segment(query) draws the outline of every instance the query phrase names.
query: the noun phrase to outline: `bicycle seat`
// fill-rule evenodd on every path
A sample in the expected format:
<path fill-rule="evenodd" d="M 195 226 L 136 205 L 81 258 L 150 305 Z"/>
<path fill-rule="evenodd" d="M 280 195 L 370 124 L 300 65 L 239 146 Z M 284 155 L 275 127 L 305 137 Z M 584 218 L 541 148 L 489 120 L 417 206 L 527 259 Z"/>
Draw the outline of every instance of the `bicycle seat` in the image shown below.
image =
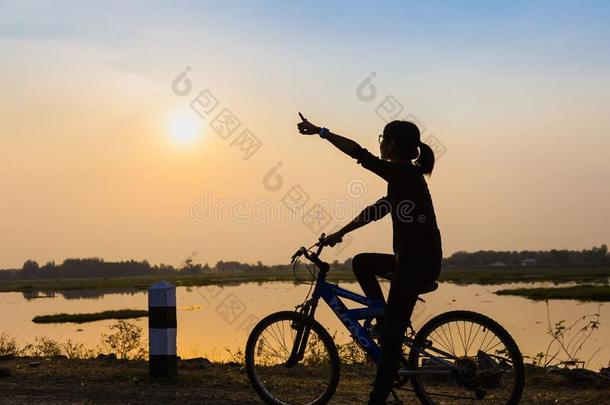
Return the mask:
<path fill-rule="evenodd" d="M 427 285 L 421 290 L 420 290 L 419 294 L 425 294 L 437 290 L 439 286 L 438 282 L 435 281 Z"/>
<path fill-rule="evenodd" d="M 439 286 L 437 281 L 435 281 L 431 283 L 422 288 L 418 293 L 421 295 L 421 294 L 425 294 L 437 290 Z M 395 273 L 393 272 L 389 272 L 383 277 L 389 280 L 393 279 Z"/>

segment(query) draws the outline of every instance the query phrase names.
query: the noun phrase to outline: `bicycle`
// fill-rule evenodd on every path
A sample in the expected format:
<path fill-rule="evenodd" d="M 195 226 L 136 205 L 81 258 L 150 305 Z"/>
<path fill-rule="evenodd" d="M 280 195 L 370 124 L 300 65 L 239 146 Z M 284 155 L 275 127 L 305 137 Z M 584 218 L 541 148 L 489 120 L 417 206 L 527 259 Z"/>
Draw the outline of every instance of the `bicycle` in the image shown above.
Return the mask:
<path fill-rule="evenodd" d="M 319 300 L 323 299 L 348 330 L 354 340 L 370 359 L 377 363 L 381 350 L 373 333 L 373 319 L 384 312 L 383 300 L 372 300 L 326 281 L 330 266 L 319 258 L 325 245 L 323 233 L 317 243 L 309 248 L 301 247 L 292 257 L 293 270 L 302 256 L 318 267 L 317 274 L 313 271 L 310 289 L 303 304 L 296 306 L 294 311 L 281 311 L 265 317 L 253 329 L 247 341 L 245 356 L 248 377 L 258 395 L 269 404 L 285 405 L 300 404 L 316 405 L 329 403 L 338 385 L 340 374 L 340 358 L 333 339 L 329 333 L 314 317 Z M 403 348 L 408 349 L 408 355 L 404 352 L 399 360 L 401 365 L 393 384 L 392 396 L 397 399 L 394 389 L 405 389 L 404 385 L 410 380 L 414 392 L 422 404 L 434 404 L 436 398 L 443 400 L 465 400 L 469 402 L 518 404 L 524 388 L 524 366 L 520 350 L 508 332 L 491 318 L 478 313 L 458 310 L 437 315 L 424 324 L 417 333 L 410 324 L 404 338 Z M 365 307 L 348 309 L 341 298 L 356 302 Z M 435 290 L 439 287 L 436 282 L 419 292 L 424 294 Z"/>

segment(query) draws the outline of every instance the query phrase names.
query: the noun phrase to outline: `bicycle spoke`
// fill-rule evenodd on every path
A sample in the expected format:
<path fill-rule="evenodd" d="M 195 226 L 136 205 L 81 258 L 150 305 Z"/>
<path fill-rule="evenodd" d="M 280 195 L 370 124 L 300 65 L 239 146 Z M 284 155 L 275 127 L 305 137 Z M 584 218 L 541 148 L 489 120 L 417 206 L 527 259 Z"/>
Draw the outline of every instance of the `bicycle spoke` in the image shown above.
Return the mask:
<path fill-rule="evenodd" d="M 268 333 L 280 346 L 281 348 L 282 344 L 282 343 L 275 334 L 275 333 L 272 328 L 265 330 L 264 333 Z"/>
<path fill-rule="evenodd" d="M 463 340 L 462 335 L 460 328 L 460 326 L 458 322 L 455 322 L 457 331 L 460 338 L 461 344 L 462 342 L 462 347 L 465 348 L 464 338 Z M 468 353 L 464 352 L 464 356 L 468 355 L 466 354 Z"/>
<path fill-rule="evenodd" d="M 472 342 L 470 346 L 473 346 L 476 341 L 476 337 L 477 337 L 479 332 L 481 328 L 481 325 L 477 325 L 477 330 L 474 337 L 472 338 Z M 470 348 L 469 346 L 468 351 Z"/>
<path fill-rule="evenodd" d="M 265 348 L 263 348 L 263 351 L 269 354 L 270 356 L 275 357 L 279 359 L 283 362 L 285 359 L 274 350 L 273 349 L 269 350 Z M 262 356 L 257 356 L 260 357 L 264 357 Z M 272 350 L 274 351 L 271 351 Z"/>
<path fill-rule="evenodd" d="M 448 346 L 441 337 L 435 329 L 433 332 L 439 338 L 437 342 L 439 341 L 443 343 L 441 344 L 438 345 L 441 346 L 447 351 L 451 351 L 451 348 L 449 347 Z"/>
<path fill-rule="evenodd" d="M 284 332 L 285 322 L 282 322 L 281 325 L 282 326 L 280 331 L 282 342 L 286 342 Z M 279 327 L 278 328 L 279 330 Z"/>
<path fill-rule="evenodd" d="M 271 350 L 275 353 L 278 358 L 281 358 L 282 356 L 281 354 L 277 352 L 274 348 L 269 345 L 266 346 L 270 348 L 268 349 Z M 269 340 L 264 340 L 267 341 Z"/>
<path fill-rule="evenodd" d="M 289 349 L 287 345 L 287 343 L 284 338 L 281 330 L 279 326 L 277 326 L 278 333 L 280 336 L 280 340 L 282 347 L 287 354 L 291 353 L 292 347 L 293 342 L 290 342 L 291 348 Z M 284 324 L 282 321 L 282 325 Z"/>
<path fill-rule="evenodd" d="M 469 353 L 470 344 L 470 340 L 472 333 L 472 331 L 474 324 L 469 322 L 470 324 L 470 329 L 469 327 L 466 343 L 466 349 L 465 347 L 466 353 Z M 466 322 L 464 322 L 464 327 L 465 333 L 466 335 Z"/>
<path fill-rule="evenodd" d="M 485 334 L 483 337 L 483 339 L 481 345 L 480 345 L 478 350 L 481 350 L 482 347 L 485 342 L 489 332 L 489 329 L 486 329 Z"/>
<path fill-rule="evenodd" d="M 490 347 L 485 349 L 484 352 L 490 351 L 496 347 L 500 344 L 502 344 L 502 342 L 501 341 L 497 341 L 499 342 L 494 345 Z"/>
<path fill-rule="evenodd" d="M 444 329 L 444 325 L 441 326 L 441 331 L 442 331 L 444 336 L 446 337 L 448 342 L 451 347 L 451 353 L 454 355 L 456 355 L 452 340 L 447 337 L 447 336 Z"/>

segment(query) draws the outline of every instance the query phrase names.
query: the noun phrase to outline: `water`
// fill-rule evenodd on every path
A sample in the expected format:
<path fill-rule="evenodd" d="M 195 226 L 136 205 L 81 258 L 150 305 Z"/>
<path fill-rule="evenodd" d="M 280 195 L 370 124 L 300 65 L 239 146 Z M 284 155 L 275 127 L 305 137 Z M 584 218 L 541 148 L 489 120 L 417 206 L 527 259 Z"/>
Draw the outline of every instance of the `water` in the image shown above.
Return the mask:
<path fill-rule="evenodd" d="M 212 360 L 230 360 L 232 353 L 243 350 L 249 333 L 256 321 L 275 311 L 292 309 L 304 299 L 309 289 L 309 285 L 295 285 L 289 282 L 264 282 L 225 286 L 177 287 L 178 325 L 178 354 L 184 358 L 204 356 Z M 601 347 L 588 367 L 594 369 L 607 366 L 610 359 L 610 308 L 609 304 L 589 303 L 566 300 L 552 300 L 548 304 L 517 297 L 494 295 L 493 291 L 504 288 L 513 288 L 533 285 L 516 284 L 489 286 L 474 285 L 462 286 L 442 282 L 438 291 L 424 296 L 426 303 L 419 303 L 415 311 L 413 324 L 417 327 L 436 314 L 450 310 L 463 309 L 481 312 L 495 319 L 512 334 L 524 354 L 532 355 L 545 350 L 551 338 L 546 333 L 548 328 L 547 309 L 553 324 L 563 319 L 570 323 L 587 314 L 600 313 L 601 324 L 578 356 L 585 361 Z M 96 291 L 58 292 L 47 298 L 27 298 L 21 293 L 0 293 L 0 303 L 2 310 L 2 323 L 0 331 L 13 336 L 22 344 L 33 342 L 35 337 L 46 337 L 62 342 L 70 339 L 92 349 L 101 343 L 101 334 L 108 333 L 112 320 L 81 324 L 36 324 L 31 321 L 34 316 L 58 313 L 84 313 L 120 309 L 147 309 L 147 292 Z M 315 317 L 332 332 L 337 331 L 337 339 L 343 343 L 349 339 L 345 329 L 322 302 Z M 340 283 L 343 287 L 360 293 L 359 287 L 353 283 Z M 146 331 L 147 319 L 141 319 L 136 322 Z M 387 297 L 388 283 L 382 283 Z"/>

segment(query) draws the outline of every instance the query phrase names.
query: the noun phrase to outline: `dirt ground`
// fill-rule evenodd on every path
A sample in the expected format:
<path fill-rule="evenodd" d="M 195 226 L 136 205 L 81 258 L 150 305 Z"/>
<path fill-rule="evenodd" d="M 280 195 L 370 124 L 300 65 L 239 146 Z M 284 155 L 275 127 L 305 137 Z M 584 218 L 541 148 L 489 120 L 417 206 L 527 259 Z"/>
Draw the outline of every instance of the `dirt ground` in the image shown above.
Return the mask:
<path fill-rule="evenodd" d="M 179 362 L 178 377 L 167 380 L 151 381 L 148 376 L 148 365 L 145 361 L 87 360 L 14 358 L 0 362 L 0 368 L 10 370 L 10 376 L 0 378 L 0 404 L 42 403 L 46 404 L 85 403 L 123 403 L 128 404 L 151 403 L 249 404 L 262 404 L 251 387 L 244 369 L 236 364 L 213 364 L 206 361 Z M 596 387 L 588 383 L 569 381 L 561 375 L 554 375 L 529 369 L 522 404 L 610 404 L 610 385 Z M 356 372 L 348 367 L 343 367 L 340 384 L 332 404 L 364 404 L 368 395 L 372 375 Z M 400 391 L 399 395 L 405 404 L 418 404 L 416 397 L 410 392 Z"/>

